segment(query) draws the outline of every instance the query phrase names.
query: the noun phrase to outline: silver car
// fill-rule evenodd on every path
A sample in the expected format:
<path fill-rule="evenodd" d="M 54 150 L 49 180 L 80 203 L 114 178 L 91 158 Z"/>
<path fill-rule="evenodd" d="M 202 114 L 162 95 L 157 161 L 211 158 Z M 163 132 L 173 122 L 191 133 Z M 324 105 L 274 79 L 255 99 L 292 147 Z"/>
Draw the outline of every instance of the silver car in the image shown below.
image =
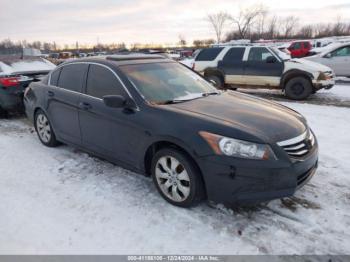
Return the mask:
<path fill-rule="evenodd" d="M 345 76 L 350 77 L 350 42 L 346 43 L 344 43 L 336 45 L 333 45 L 329 48 L 324 48 L 326 49 L 322 52 L 312 56 L 306 57 L 305 58 L 305 59 L 323 64 L 332 68 L 336 75 L 339 76 Z"/>

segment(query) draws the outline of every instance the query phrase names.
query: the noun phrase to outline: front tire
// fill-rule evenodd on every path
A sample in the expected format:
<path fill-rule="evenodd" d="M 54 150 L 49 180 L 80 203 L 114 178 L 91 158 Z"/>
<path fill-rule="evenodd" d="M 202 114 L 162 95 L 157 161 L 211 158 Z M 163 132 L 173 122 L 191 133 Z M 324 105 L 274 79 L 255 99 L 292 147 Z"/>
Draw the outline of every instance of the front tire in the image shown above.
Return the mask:
<path fill-rule="evenodd" d="M 220 77 L 213 75 L 209 75 L 205 77 L 207 81 L 208 81 L 213 84 L 216 88 L 221 89 L 225 88 L 224 87 L 224 83 Z"/>
<path fill-rule="evenodd" d="M 58 145 L 59 144 L 57 140 L 49 120 L 45 113 L 41 110 L 38 110 L 35 115 L 34 122 L 35 129 L 40 140 L 43 145 L 50 147 L 54 147 Z"/>
<path fill-rule="evenodd" d="M 152 164 L 151 169 L 153 181 L 158 191 L 165 200 L 174 205 L 181 207 L 190 207 L 199 203 L 204 197 L 204 187 L 201 175 L 191 159 L 185 154 L 178 150 L 168 148 L 170 149 L 162 149 L 155 154 L 152 160 Z"/>
<path fill-rule="evenodd" d="M 285 86 L 285 95 L 289 98 L 295 100 L 301 100 L 306 99 L 311 93 L 312 95 L 313 90 L 311 82 L 307 79 L 303 77 L 297 77 L 290 79 Z"/>

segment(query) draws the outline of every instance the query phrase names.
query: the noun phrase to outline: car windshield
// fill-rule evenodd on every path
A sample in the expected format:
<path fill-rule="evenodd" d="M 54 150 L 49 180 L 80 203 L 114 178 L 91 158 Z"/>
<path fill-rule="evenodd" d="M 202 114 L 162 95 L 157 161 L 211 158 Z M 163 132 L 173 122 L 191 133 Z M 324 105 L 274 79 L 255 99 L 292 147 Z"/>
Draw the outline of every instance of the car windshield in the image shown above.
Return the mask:
<path fill-rule="evenodd" d="M 153 63 L 128 65 L 120 66 L 121 71 L 125 74 L 147 101 L 159 104 L 181 102 L 199 98 L 214 94 L 219 94 L 219 91 L 211 85 L 203 78 L 185 67 L 174 62 L 172 63 Z"/>

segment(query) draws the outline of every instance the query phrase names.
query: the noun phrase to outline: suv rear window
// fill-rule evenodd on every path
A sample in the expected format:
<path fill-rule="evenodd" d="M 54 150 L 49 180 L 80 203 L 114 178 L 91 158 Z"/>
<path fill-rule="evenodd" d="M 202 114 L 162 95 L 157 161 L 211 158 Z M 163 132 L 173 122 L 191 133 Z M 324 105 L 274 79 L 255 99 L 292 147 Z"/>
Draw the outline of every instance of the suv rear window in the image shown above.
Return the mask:
<path fill-rule="evenodd" d="M 226 54 L 223 59 L 223 61 L 228 61 L 226 62 L 233 61 L 242 61 L 244 55 L 245 49 L 246 48 L 231 48 Z"/>
<path fill-rule="evenodd" d="M 203 49 L 197 56 L 195 60 L 198 61 L 213 61 L 223 49 L 223 47 L 217 47 L 215 48 L 211 48 Z"/>

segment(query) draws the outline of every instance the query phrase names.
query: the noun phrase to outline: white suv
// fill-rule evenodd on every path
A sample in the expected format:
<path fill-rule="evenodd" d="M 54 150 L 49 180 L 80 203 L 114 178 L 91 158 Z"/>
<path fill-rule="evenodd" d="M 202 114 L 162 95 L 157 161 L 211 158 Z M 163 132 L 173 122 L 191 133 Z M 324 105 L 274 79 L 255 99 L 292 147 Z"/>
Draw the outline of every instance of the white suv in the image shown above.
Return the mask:
<path fill-rule="evenodd" d="M 258 46 L 228 46 L 224 47 L 215 47 L 204 49 L 197 55 L 195 59 L 194 70 L 205 76 L 206 79 L 214 83 L 217 88 L 259 88 L 282 89 L 287 97 L 299 100 L 307 98 L 312 93 L 323 88 L 330 89 L 335 83 L 334 78 L 334 74 L 331 68 L 320 64 L 302 59 L 288 59 L 282 58 L 278 49 L 272 47 Z"/>

